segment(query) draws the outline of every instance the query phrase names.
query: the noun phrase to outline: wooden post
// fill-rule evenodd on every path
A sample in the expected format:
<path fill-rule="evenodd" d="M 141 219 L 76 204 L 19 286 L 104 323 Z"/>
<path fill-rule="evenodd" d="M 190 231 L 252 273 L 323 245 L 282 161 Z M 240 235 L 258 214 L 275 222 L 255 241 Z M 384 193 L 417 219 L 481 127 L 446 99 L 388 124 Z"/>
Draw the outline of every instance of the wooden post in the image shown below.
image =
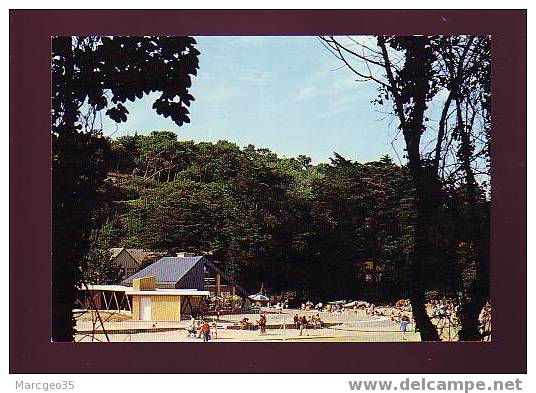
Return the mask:
<path fill-rule="evenodd" d="M 236 290 L 234 286 L 232 286 L 231 297 L 231 307 L 233 311 L 235 308 L 235 300 Z"/>
<path fill-rule="evenodd" d="M 221 277 L 219 273 L 217 273 L 216 276 L 216 296 L 219 297 L 221 292 L 220 284 L 221 282 Z"/>

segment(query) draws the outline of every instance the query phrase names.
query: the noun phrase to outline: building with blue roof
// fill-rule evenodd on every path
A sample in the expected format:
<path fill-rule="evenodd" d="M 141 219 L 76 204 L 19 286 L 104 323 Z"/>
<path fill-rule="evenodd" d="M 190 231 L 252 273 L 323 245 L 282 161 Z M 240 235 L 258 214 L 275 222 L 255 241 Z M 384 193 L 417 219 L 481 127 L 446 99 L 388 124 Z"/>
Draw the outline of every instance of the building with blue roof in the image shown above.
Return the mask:
<path fill-rule="evenodd" d="M 134 280 L 150 276 L 156 277 L 156 287 L 160 289 L 193 289 L 201 291 L 209 291 L 212 296 L 239 296 L 243 298 L 248 298 L 248 292 L 229 277 L 211 261 L 206 256 L 187 256 L 179 254 L 179 256 L 173 257 L 163 257 L 155 262 L 122 281 L 121 284 L 127 286 L 132 286 Z"/>

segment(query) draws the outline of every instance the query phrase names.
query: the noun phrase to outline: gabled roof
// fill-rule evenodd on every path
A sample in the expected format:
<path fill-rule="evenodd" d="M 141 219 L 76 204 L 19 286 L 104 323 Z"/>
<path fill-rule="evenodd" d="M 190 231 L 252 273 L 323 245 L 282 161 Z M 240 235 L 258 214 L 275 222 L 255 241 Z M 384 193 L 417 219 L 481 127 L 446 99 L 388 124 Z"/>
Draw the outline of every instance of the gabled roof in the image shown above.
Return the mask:
<path fill-rule="evenodd" d="M 141 249 L 126 249 L 126 250 L 138 264 L 141 264 L 145 259 L 147 257 L 156 253 L 149 251 Z"/>
<path fill-rule="evenodd" d="M 119 255 L 124 249 L 123 247 L 118 247 L 120 248 L 112 248 L 110 249 L 111 255 L 111 259 L 113 259 Z"/>
<path fill-rule="evenodd" d="M 127 248 L 122 247 L 118 248 L 110 248 L 111 255 L 111 259 L 115 258 L 123 251 L 127 252 L 140 266 L 148 256 L 155 255 L 156 253 L 152 251 L 142 250 L 144 249 Z"/>
<path fill-rule="evenodd" d="M 203 259 L 202 255 L 194 257 L 164 257 L 122 281 L 121 285 L 132 285 L 133 279 L 151 276 L 155 276 L 157 284 L 174 284 L 181 280 L 193 267 Z"/>

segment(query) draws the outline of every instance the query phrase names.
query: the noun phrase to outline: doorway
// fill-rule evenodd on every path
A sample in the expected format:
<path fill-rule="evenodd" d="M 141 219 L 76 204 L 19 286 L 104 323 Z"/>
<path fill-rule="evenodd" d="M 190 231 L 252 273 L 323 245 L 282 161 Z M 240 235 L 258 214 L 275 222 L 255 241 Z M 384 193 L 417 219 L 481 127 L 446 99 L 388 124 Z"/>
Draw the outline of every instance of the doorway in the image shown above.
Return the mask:
<path fill-rule="evenodd" d="M 151 319 L 151 298 L 147 296 L 148 297 L 141 297 L 140 300 L 140 319 L 144 321 L 150 321 Z"/>

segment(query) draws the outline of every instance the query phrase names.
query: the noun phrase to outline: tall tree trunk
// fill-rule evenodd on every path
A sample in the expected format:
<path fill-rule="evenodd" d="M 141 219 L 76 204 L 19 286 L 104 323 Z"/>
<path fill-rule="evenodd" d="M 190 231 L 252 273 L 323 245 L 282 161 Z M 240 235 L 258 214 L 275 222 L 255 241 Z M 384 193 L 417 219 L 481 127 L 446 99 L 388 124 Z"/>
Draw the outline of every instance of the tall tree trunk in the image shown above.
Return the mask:
<path fill-rule="evenodd" d="M 489 234 L 482 219 L 482 208 L 479 204 L 477 185 L 471 165 L 472 147 L 470 136 L 471 127 L 467 126 L 463 120 L 460 98 L 456 96 L 457 127 L 460 134 L 460 157 L 462 161 L 462 167 L 466 176 L 466 198 L 469 210 L 467 226 L 469 230 L 469 239 L 475 250 L 475 257 L 476 269 L 474 277 L 462 299 L 459 312 L 461 327 L 459 334 L 459 340 L 481 340 L 478 317 L 489 297 Z"/>
<path fill-rule="evenodd" d="M 423 168 L 419 158 L 418 144 L 415 138 L 408 138 L 409 165 L 416 193 L 416 218 L 414 226 L 414 246 L 412 262 L 410 266 L 411 278 L 410 299 L 412 303 L 412 309 L 417 327 L 420 332 L 422 341 L 439 341 L 440 339 L 436 328 L 431 321 L 426 309 L 425 292 L 430 281 L 434 279 L 433 274 L 435 270 L 433 264 L 436 260 L 432 257 L 436 251 L 430 238 L 434 230 L 435 209 L 437 208 L 438 184 L 428 171 Z"/>
<path fill-rule="evenodd" d="M 435 180 L 437 173 L 433 176 L 428 169 L 424 167 L 420 155 L 420 140 L 425 127 L 424 116 L 427 106 L 427 98 L 430 87 L 429 80 L 426 74 L 431 72 L 433 60 L 429 52 L 428 43 L 425 37 L 412 37 L 412 41 L 404 46 L 406 50 L 404 68 L 407 72 L 403 82 L 397 81 L 394 76 L 386 45 L 386 37 L 378 36 L 378 44 L 381 49 L 387 77 L 389 81 L 389 90 L 393 98 L 395 112 L 399 118 L 406 145 L 408 164 L 416 193 L 416 213 L 414 247 L 412 262 L 410 267 L 412 283 L 409 291 L 415 320 L 421 335 L 421 339 L 425 341 L 436 341 L 440 340 L 439 336 L 426 311 L 425 296 L 426 284 L 431 279 L 430 274 L 433 270 L 429 268 L 431 251 L 430 237 L 433 227 L 432 221 L 437 207 Z M 414 86 L 410 90 L 405 90 L 400 83 Z"/>
<path fill-rule="evenodd" d="M 57 126 L 57 134 L 53 138 L 53 150 L 54 154 L 52 178 L 52 212 L 54 219 L 52 224 L 52 341 L 72 341 L 74 332 L 74 322 L 72 316 L 72 309 L 75 299 L 75 288 L 77 276 L 76 259 L 76 251 L 78 244 L 74 243 L 76 230 L 76 223 L 71 213 L 73 207 L 70 198 L 75 191 L 76 181 L 71 172 L 66 167 L 70 164 L 68 156 L 74 153 L 67 150 L 76 148 L 76 132 L 75 125 L 77 108 L 70 89 L 74 78 L 74 69 L 72 47 L 72 39 L 68 37 L 57 37 L 58 46 L 65 55 L 65 74 L 61 77 L 68 86 L 61 92 L 64 105 L 64 114 L 61 124 Z"/>

